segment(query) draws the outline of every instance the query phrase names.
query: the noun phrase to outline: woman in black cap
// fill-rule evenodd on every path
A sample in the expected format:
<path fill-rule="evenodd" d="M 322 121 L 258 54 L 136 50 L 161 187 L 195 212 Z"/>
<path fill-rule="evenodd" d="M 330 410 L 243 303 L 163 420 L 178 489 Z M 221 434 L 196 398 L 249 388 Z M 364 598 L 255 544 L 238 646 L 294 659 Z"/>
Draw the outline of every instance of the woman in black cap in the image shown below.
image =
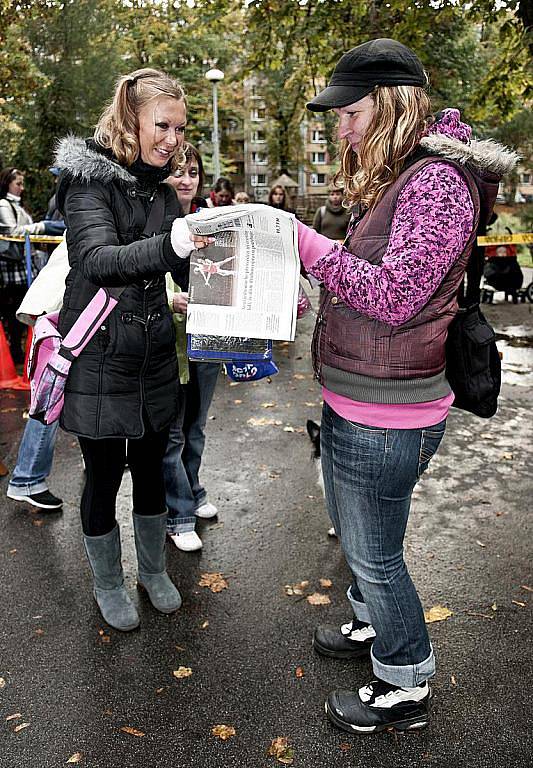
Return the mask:
<path fill-rule="evenodd" d="M 321 452 L 328 509 L 353 577 L 347 594 L 355 615 L 341 627 L 322 625 L 315 630 L 314 648 L 324 656 L 351 660 L 371 656 L 375 678 L 357 691 L 335 691 L 328 696 L 325 709 L 334 724 L 350 733 L 420 729 L 428 725 L 429 680 L 435 673 L 434 655 L 425 625 L 423 609 L 402 557 L 412 491 L 439 446 L 454 397 L 445 375 L 445 343 L 448 326 L 457 310 L 457 295 L 476 236 L 489 219 L 501 176 L 513 166 L 516 156 L 491 142 L 470 141 L 470 127 L 461 122 L 458 110 L 445 110 L 436 121 L 431 119 L 425 72 L 415 53 L 394 40 L 376 39 L 356 47 L 340 58 L 329 85 L 306 106 L 313 111 L 335 110 L 339 118 L 341 169 L 347 203 L 354 209 L 345 248 L 298 222 L 300 255 L 305 269 L 322 282 L 325 288 L 313 339 L 313 364 L 323 389 Z"/>

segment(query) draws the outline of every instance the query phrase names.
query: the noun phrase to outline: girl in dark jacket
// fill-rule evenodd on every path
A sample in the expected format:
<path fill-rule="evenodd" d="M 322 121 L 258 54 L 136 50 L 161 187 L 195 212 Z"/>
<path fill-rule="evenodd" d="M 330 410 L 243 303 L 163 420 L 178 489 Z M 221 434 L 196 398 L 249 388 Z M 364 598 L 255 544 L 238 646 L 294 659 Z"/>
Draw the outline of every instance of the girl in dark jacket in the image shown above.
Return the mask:
<path fill-rule="evenodd" d="M 86 552 L 94 575 L 94 596 L 105 621 L 116 629 L 127 631 L 139 626 L 139 616 L 124 587 L 119 530 L 115 517 L 116 499 L 126 461 L 130 467 L 133 487 L 133 518 L 138 561 L 138 585 L 144 589 L 155 608 L 168 614 L 180 608 L 181 596 L 166 573 L 165 552 L 166 507 L 162 468 L 170 424 L 176 416 L 180 400 L 174 344 L 174 327 L 166 299 L 164 275 L 169 271 L 185 278 L 192 244 L 184 229 L 173 231 L 173 222 L 181 212 L 175 195 L 162 181 L 184 161 L 182 146 L 186 121 L 185 95 L 179 83 L 155 69 L 141 69 L 119 79 L 112 102 L 100 119 L 92 141 L 68 137 L 60 142 L 55 164 L 62 169 L 57 195 L 59 208 L 65 216 L 70 267 L 59 326 L 64 336 L 101 286 L 126 286 L 117 306 L 72 366 L 67 383 L 61 427 L 78 436 L 86 467 L 86 483 L 81 502 L 81 514 Z M 164 202 L 164 217 L 157 233 L 145 233 L 149 212 L 156 198 Z"/>

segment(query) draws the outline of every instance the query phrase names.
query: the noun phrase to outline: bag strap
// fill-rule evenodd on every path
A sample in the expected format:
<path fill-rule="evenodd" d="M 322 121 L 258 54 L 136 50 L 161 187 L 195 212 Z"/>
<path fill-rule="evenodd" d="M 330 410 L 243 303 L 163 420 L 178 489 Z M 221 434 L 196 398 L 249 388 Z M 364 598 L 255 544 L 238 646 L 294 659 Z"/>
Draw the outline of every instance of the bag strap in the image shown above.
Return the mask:
<path fill-rule="evenodd" d="M 13 214 L 15 218 L 15 223 L 17 227 L 18 225 L 18 213 L 17 209 L 14 205 L 13 202 L 6 198 L 5 198 L 12 210 Z"/>
<path fill-rule="evenodd" d="M 82 351 L 94 335 L 100 326 L 118 303 L 121 295 L 129 285 L 124 285 L 111 288 L 100 288 L 80 315 L 63 340 L 59 350 L 60 354 L 71 361 L 80 355 Z M 142 235 L 143 239 L 151 237 L 159 233 L 162 227 L 165 211 L 165 191 L 161 184 L 154 196 Z"/>

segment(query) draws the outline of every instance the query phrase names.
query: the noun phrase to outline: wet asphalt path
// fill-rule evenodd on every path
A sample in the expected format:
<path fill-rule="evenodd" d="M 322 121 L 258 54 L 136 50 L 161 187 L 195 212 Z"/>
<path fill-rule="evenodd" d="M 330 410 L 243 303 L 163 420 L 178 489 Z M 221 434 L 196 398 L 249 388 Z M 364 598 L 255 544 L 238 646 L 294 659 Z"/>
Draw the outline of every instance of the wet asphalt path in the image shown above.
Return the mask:
<path fill-rule="evenodd" d="M 2 605 L 0 612 L 0 738 L 0 768 L 57 768 L 77 753 L 86 768 L 217 768 L 222 767 L 265 768 L 282 764 L 266 753 L 273 738 L 285 736 L 294 750 L 294 768 L 414 767 L 525 768 L 531 764 L 531 611 L 533 580 L 531 569 L 531 388 L 527 374 L 511 387 L 505 384 L 499 413 L 489 423 L 453 410 L 442 447 L 416 492 L 407 540 L 407 559 L 425 607 L 444 605 L 454 614 L 429 628 L 438 659 L 431 727 L 420 734 L 354 737 L 336 730 L 326 721 L 322 703 L 331 687 L 356 687 L 370 679 L 370 664 L 321 659 L 311 649 L 311 635 L 317 621 L 341 622 L 349 615 L 344 595 L 348 575 L 337 543 L 326 535 L 328 524 L 310 456 L 305 420 L 320 417 L 320 393 L 312 378 L 308 352 L 312 317 L 303 319 L 295 345 L 275 345 L 280 374 L 270 382 L 232 386 L 221 376 L 211 411 L 203 477 L 220 516 L 200 526 L 205 549 L 189 555 L 168 547 L 169 570 L 184 595 L 184 607 L 172 617 L 158 615 L 135 589 L 132 529 L 129 517 L 129 478 L 126 474 L 119 501 L 127 584 L 139 605 L 142 628 L 124 635 L 105 627 L 91 598 L 90 575 L 82 548 L 77 508 L 82 484 L 81 459 L 73 436 L 60 434 L 50 488 L 65 499 L 64 514 L 37 514 L 28 506 L 5 499 L 6 478 L 0 481 Z M 24 394 L 0 392 L 0 457 L 12 467 L 21 430 Z M 486 310 L 501 325 L 519 326 L 531 334 L 531 305 L 496 305 Z M 332 604 L 312 607 L 303 596 L 286 596 L 283 586 L 309 580 L 306 594 L 317 591 L 329 595 Z M 203 572 L 223 572 L 229 587 L 216 594 L 198 585 Z M 235 727 L 236 735 L 224 743 L 210 732 L 219 723 Z M 178 680 L 171 674 L 181 666 L 192 668 L 192 676 Z M 330 589 L 319 586 L 324 577 L 333 581 Z M 127 726 L 142 735 L 120 731 Z"/>

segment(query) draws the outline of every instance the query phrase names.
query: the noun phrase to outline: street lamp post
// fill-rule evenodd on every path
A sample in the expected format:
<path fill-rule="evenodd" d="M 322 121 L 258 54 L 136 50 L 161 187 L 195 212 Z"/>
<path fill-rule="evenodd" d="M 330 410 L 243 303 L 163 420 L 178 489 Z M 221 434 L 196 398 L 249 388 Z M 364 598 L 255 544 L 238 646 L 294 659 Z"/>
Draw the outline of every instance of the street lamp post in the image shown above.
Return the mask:
<path fill-rule="evenodd" d="M 212 135 L 213 153 L 213 181 L 216 181 L 220 176 L 219 138 L 218 123 L 218 110 L 217 87 L 218 83 L 224 79 L 224 74 L 220 69 L 212 68 L 204 75 L 212 84 L 213 96 L 213 131 Z"/>

